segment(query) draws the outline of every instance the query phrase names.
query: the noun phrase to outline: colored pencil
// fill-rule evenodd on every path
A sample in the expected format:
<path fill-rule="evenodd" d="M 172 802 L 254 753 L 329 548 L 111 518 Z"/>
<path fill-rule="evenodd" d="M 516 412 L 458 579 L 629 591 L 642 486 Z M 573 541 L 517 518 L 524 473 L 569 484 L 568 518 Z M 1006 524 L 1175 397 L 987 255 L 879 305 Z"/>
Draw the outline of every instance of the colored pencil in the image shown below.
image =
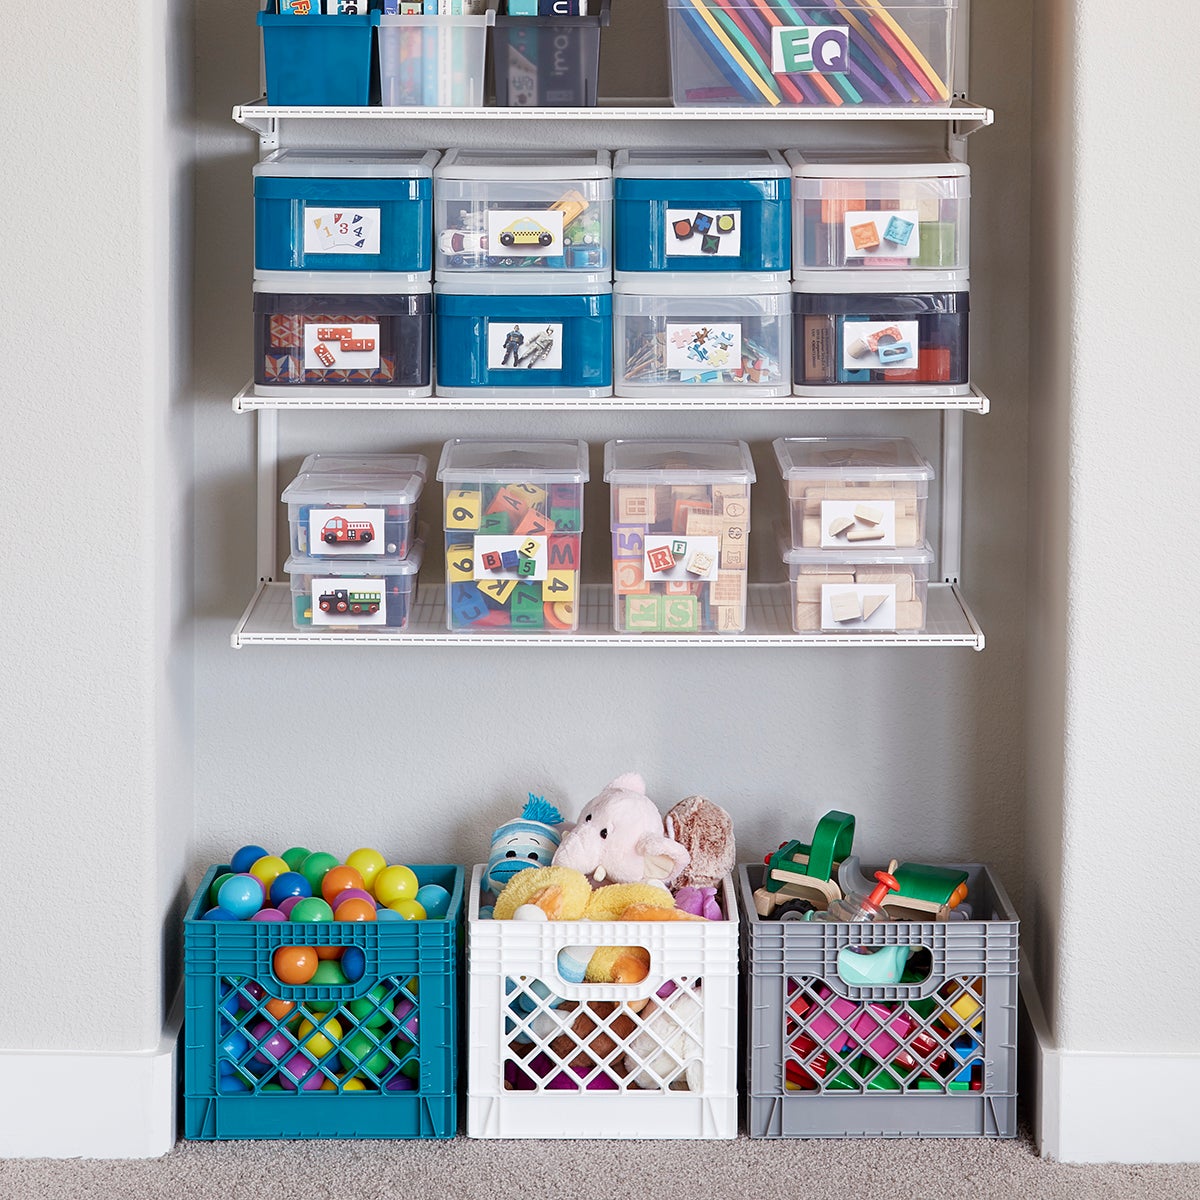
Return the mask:
<path fill-rule="evenodd" d="M 715 0 L 724 7 L 730 17 L 741 26 L 746 35 L 760 50 L 760 56 L 764 61 L 764 69 L 771 71 L 772 42 L 771 25 L 749 4 L 738 6 L 737 0 Z M 771 72 L 785 99 L 794 105 L 812 101 L 812 97 L 805 92 L 798 77 L 791 74 L 777 74 Z"/>
<path fill-rule="evenodd" d="M 727 57 L 772 106 L 778 106 L 781 100 L 773 76 L 768 83 L 759 75 L 725 31 L 717 19 L 710 11 L 705 0 L 684 0 L 685 3 L 690 3 L 696 12 L 709 28 L 714 36 L 720 43 Z"/>
<path fill-rule="evenodd" d="M 859 0 L 865 7 L 872 10 L 879 22 L 892 31 L 896 39 L 915 63 L 920 77 L 918 81 L 923 83 L 927 80 L 932 85 L 934 92 L 933 98 L 948 101 L 950 97 L 949 89 L 912 41 L 879 0 Z"/>
<path fill-rule="evenodd" d="M 759 23 L 766 26 L 762 44 L 768 48 L 768 55 L 773 49 L 773 36 L 770 28 L 788 24 L 782 20 L 771 6 L 770 0 L 749 0 L 756 7 Z M 819 104 L 826 93 L 816 85 L 816 81 L 806 78 L 806 73 L 794 73 L 783 77 L 793 81 L 808 102 Z"/>
<path fill-rule="evenodd" d="M 710 0 L 709 12 L 715 17 L 739 48 L 756 73 L 783 98 L 780 80 L 775 77 L 771 69 L 769 52 L 765 61 L 753 38 L 738 19 L 733 10 L 736 0 Z M 789 99 L 796 103 L 794 85 L 789 85 Z"/>
<path fill-rule="evenodd" d="M 845 21 L 859 36 L 851 39 L 851 58 L 868 63 L 882 74 L 884 83 L 891 91 L 884 94 L 884 103 L 905 103 L 920 99 L 919 90 L 906 80 L 907 73 L 874 34 L 865 15 L 860 16 L 849 7 L 850 0 L 819 0 L 830 12 L 831 17 Z"/>
<path fill-rule="evenodd" d="M 730 86 L 725 88 L 719 87 L 693 88 L 685 90 L 685 97 L 688 103 L 705 103 L 713 101 L 726 101 L 731 98 L 739 98 L 744 101 L 755 102 L 760 99 L 758 91 L 750 84 L 744 75 L 726 55 L 724 48 L 698 13 L 689 8 L 680 7 L 677 11 L 691 29 L 695 40 L 708 51 L 709 57 Z"/>

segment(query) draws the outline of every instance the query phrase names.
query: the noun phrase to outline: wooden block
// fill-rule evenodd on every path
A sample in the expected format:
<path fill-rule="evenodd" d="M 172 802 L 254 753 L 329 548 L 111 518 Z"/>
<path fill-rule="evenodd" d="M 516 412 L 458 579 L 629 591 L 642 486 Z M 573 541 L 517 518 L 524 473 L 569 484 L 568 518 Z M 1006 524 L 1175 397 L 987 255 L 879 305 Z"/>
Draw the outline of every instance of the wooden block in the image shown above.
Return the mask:
<path fill-rule="evenodd" d="M 619 524 L 641 524 L 649 525 L 655 522 L 657 509 L 655 487 L 622 485 L 617 488 L 617 511 Z"/>
<path fill-rule="evenodd" d="M 714 507 L 719 514 L 737 520 L 746 520 L 749 516 L 749 496 L 747 486 L 742 484 L 714 484 L 711 489 Z"/>
<path fill-rule="evenodd" d="M 447 580 L 452 583 L 474 581 L 474 561 L 473 548 L 471 544 L 455 544 L 447 547 L 446 558 Z"/>
<path fill-rule="evenodd" d="M 544 605 L 544 619 L 546 624 L 556 629 L 574 631 L 578 626 L 578 609 L 575 601 L 562 601 Z"/>
<path fill-rule="evenodd" d="M 716 608 L 718 630 L 726 632 L 743 632 L 745 628 L 745 607 L 741 605 L 721 605 Z"/>
<path fill-rule="evenodd" d="M 518 535 L 537 536 L 547 536 L 557 531 L 554 522 L 551 517 L 530 507 L 517 523 L 513 532 Z"/>
<path fill-rule="evenodd" d="M 518 584 L 515 580 L 494 579 L 481 581 L 478 585 L 480 591 L 498 606 L 506 606 Z"/>
<path fill-rule="evenodd" d="M 864 594 L 862 600 L 862 614 L 864 621 L 868 620 L 887 600 L 887 596 L 883 594 Z"/>
<path fill-rule="evenodd" d="M 651 549 L 646 556 L 646 562 L 652 572 L 656 573 L 671 570 L 675 565 L 674 557 L 667 546 L 658 546 Z"/>
<path fill-rule="evenodd" d="M 819 603 L 800 602 L 793 606 L 793 629 L 797 632 L 813 632 L 821 630 L 821 609 Z"/>
<path fill-rule="evenodd" d="M 539 543 L 532 538 L 528 538 L 519 548 L 519 554 L 523 557 L 532 559 L 536 557 L 539 547 Z"/>
<path fill-rule="evenodd" d="M 914 546 L 918 544 L 919 540 L 918 532 L 919 528 L 918 523 L 915 517 L 898 517 L 895 524 L 896 546 Z"/>
<path fill-rule="evenodd" d="M 527 482 L 522 482 L 509 485 L 505 490 L 522 498 L 527 507 L 543 507 L 547 498 L 547 493 L 545 489 L 537 485 Z"/>
<path fill-rule="evenodd" d="M 925 606 L 919 599 L 897 604 L 897 619 L 896 624 L 897 630 L 916 631 L 923 629 L 925 624 Z"/>
<path fill-rule="evenodd" d="M 676 500 L 672 520 L 672 531 L 680 533 L 688 533 L 688 515 L 693 513 L 713 515 L 713 507 L 710 501 L 695 499 Z"/>
<path fill-rule="evenodd" d="M 654 631 L 659 629 L 662 603 L 662 597 L 655 595 L 626 595 L 624 606 L 624 628 L 630 630 Z"/>
<path fill-rule="evenodd" d="M 862 618 L 863 610 L 859 597 L 856 593 L 848 592 L 834 595 L 830 599 L 829 608 L 832 619 L 839 623 Z"/>
<path fill-rule="evenodd" d="M 821 588 L 827 584 L 852 584 L 856 581 L 853 574 L 831 573 L 823 576 L 798 576 L 793 582 L 793 600 L 798 603 L 819 603 L 821 596 Z"/>
<path fill-rule="evenodd" d="M 686 580 L 667 580 L 662 583 L 663 594 L 668 595 L 690 595 L 695 594 L 695 590 L 698 585 Z"/>
<path fill-rule="evenodd" d="M 846 533 L 846 540 L 851 543 L 877 541 L 883 539 L 885 531 L 881 528 L 869 526 L 859 526 L 851 529 Z"/>
<path fill-rule="evenodd" d="M 897 603 L 911 601 L 914 596 L 914 577 L 912 571 L 904 568 L 860 567 L 855 574 L 856 581 L 861 584 L 891 584 L 895 586 Z"/>
<path fill-rule="evenodd" d="M 683 500 L 704 502 L 712 506 L 713 498 L 711 486 L 702 484 L 669 484 L 673 501 Z"/>
<path fill-rule="evenodd" d="M 699 600 L 694 596 L 681 597 L 663 597 L 661 616 L 661 628 L 666 631 L 677 632 L 692 632 L 698 630 L 700 619 Z"/>
<path fill-rule="evenodd" d="M 481 554 L 481 564 L 485 570 L 493 571 L 500 570 L 502 566 L 502 562 L 501 553 L 494 551 L 488 551 Z"/>
<path fill-rule="evenodd" d="M 640 560 L 644 557 L 645 526 L 616 526 L 612 532 L 612 553 L 614 559 L 635 558 Z"/>
<path fill-rule="evenodd" d="M 688 512 L 685 534 L 690 537 L 698 537 L 702 536 L 717 537 L 722 535 L 724 527 L 720 518 L 713 514 L 708 514 L 701 512 L 692 511 Z"/>
<path fill-rule="evenodd" d="M 801 542 L 804 547 L 819 547 L 822 541 L 820 520 L 819 516 L 806 516 L 803 521 Z"/>
<path fill-rule="evenodd" d="M 716 581 L 711 584 L 710 599 L 714 605 L 744 605 L 746 601 L 746 591 L 747 577 L 744 571 L 718 570 Z"/>
<path fill-rule="evenodd" d="M 499 511 L 493 512 L 489 511 L 483 515 L 479 529 L 481 533 L 493 535 L 509 535 L 512 531 L 512 517 L 508 511 Z"/>
<path fill-rule="evenodd" d="M 560 534 L 547 538 L 547 567 L 551 570 L 558 569 L 563 570 L 578 571 L 580 555 L 580 536 Z"/>
<path fill-rule="evenodd" d="M 685 571 L 689 574 L 699 576 L 706 576 L 715 564 L 712 555 L 699 551 L 695 551 L 689 557 L 685 565 Z"/>
<path fill-rule="evenodd" d="M 839 516 L 831 520 L 827 530 L 828 536 L 835 537 L 853 527 L 854 523 L 853 517 Z"/>
<path fill-rule="evenodd" d="M 463 489 L 447 492 L 445 504 L 445 529 L 456 529 L 477 530 L 480 525 L 482 505 L 481 492 Z"/>
<path fill-rule="evenodd" d="M 529 507 L 528 500 L 512 485 L 500 489 L 486 510 L 490 513 L 506 512 L 513 522 L 521 517 Z"/>
<path fill-rule="evenodd" d="M 645 579 L 642 559 L 614 560 L 613 567 L 614 591 L 620 595 L 650 594 L 650 583 Z"/>
<path fill-rule="evenodd" d="M 885 514 L 882 509 L 873 505 L 863 504 L 857 504 L 853 511 L 853 515 L 856 520 L 868 525 L 879 525 L 883 520 Z"/>
<path fill-rule="evenodd" d="M 574 571 L 554 570 L 549 570 L 545 578 L 542 582 L 542 597 L 544 602 L 552 603 L 575 600 L 577 575 Z"/>
<path fill-rule="evenodd" d="M 536 561 L 533 557 L 521 556 L 518 561 L 517 566 L 517 575 L 524 578 L 532 577 L 536 573 L 537 567 Z"/>
<path fill-rule="evenodd" d="M 731 570 L 745 570 L 747 563 L 747 549 L 744 542 L 727 542 L 723 539 L 721 545 L 719 560 L 719 567 Z"/>

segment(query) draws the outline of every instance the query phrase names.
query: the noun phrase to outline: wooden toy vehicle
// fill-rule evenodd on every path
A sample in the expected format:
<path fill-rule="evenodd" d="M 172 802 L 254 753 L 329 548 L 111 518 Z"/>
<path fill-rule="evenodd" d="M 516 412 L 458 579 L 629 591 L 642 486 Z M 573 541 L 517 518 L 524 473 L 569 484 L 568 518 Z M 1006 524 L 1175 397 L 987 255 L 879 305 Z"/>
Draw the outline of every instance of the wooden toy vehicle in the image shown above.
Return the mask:
<path fill-rule="evenodd" d="M 321 538 L 326 544 L 353 543 L 367 544 L 372 541 L 375 533 L 373 525 L 370 521 L 353 521 L 339 516 L 328 519 L 322 528 Z"/>
<path fill-rule="evenodd" d="M 379 592 L 351 592 L 345 589 L 335 589 L 334 591 L 322 594 L 317 601 L 322 612 L 359 615 L 371 615 L 378 612 L 383 599 Z"/>

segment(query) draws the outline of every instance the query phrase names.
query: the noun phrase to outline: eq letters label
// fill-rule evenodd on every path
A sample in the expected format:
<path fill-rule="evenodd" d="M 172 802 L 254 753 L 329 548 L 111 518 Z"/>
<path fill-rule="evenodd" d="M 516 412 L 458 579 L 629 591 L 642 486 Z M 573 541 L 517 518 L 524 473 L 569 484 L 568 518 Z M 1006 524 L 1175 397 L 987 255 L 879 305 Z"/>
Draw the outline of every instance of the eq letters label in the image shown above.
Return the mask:
<path fill-rule="evenodd" d="M 785 74 L 802 72 L 823 74 L 847 72 L 850 68 L 849 26 L 795 27 L 775 26 L 772 33 L 772 73 Z"/>

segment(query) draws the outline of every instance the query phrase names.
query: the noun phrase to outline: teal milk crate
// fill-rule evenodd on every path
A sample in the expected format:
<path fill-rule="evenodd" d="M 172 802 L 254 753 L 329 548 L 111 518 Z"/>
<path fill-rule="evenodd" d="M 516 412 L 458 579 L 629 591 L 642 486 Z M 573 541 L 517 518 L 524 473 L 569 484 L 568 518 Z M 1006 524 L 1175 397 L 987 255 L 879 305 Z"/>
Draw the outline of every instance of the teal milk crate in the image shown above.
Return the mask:
<path fill-rule="evenodd" d="M 297 15 L 259 12 L 256 20 L 262 31 L 267 103 L 272 106 L 364 106 L 373 102 L 373 87 L 377 95 L 374 37 L 380 14 Z"/>
<path fill-rule="evenodd" d="M 184 1136 L 190 1139 L 451 1138 L 457 1127 L 457 997 L 464 873 L 458 866 L 413 866 L 420 884 L 439 884 L 451 894 L 444 919 L 367 922 L 271 922 L 202 920 L 212 881 L 230 868 L 216 865 L 208 871 L 185 915 Z M 341 986 L 284 984 L 273 974 L 273 956 L 281 946 L 359 947 L 366 961 L 359 980 Z M 295 1007 L 276 1017 L 281 1001 Z M 327 1047 L 318 1040 L 323 1031 L 332 1035 Z M 304 1020 L 316 1029 L 299 1033 Z"/>

